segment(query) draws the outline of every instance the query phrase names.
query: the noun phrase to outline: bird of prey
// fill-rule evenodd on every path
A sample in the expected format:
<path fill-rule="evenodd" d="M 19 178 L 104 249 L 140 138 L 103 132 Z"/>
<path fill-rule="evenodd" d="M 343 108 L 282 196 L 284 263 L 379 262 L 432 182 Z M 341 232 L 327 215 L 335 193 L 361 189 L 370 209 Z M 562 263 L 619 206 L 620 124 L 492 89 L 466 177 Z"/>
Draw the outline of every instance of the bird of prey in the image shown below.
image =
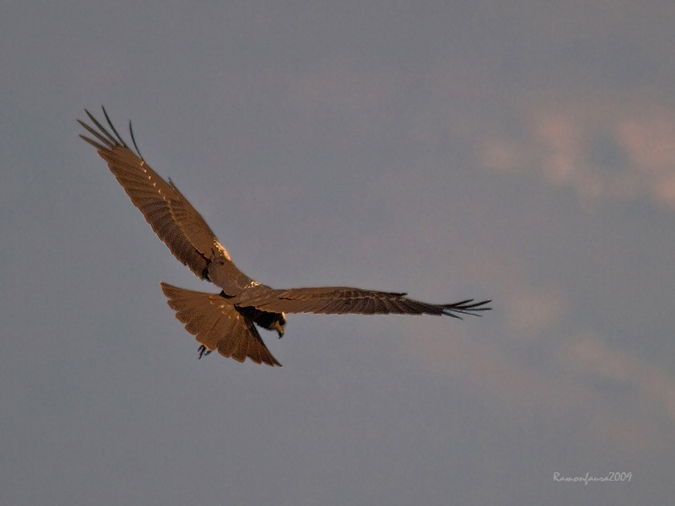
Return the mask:
<path fill-rule="evenodd" d="M 409 299 L 405 293 L 391 293 L 347 287 L 322 287 L 275 289 L 257 282 L 240 271 L 208 225 L 171 180 L 165 181 L 146 163 L 136 144 L 131 123 L 129 129 L 135 152 L 122 140 L 103 107 L 103 112 L 112 134 L 85 108 L 86 113 L 93 125 L 77 120 L 92 137 L 79 136 L 95 148 L 135 205 L 174 256 L 200 278 L 211 282 L 222 289 L 220 293 L 203 293 L 176 287 L 162 282 L 161 287 L 177 317 L 200 344 L 199 358 L 217 349 L 221 355 L 243 362 L 248 356 L 254 363 L 281 366 L 265 345 L 255 325 L 276 331 L 280 338 L 284 335 L 287 313 L 350 314 L 421 314 L 444 315 L 460 318 L 459 314 L 476 315 L 489 309 L 487 300 L 479 302 L 469 299 L 449 304 L 432 304 Z"/>

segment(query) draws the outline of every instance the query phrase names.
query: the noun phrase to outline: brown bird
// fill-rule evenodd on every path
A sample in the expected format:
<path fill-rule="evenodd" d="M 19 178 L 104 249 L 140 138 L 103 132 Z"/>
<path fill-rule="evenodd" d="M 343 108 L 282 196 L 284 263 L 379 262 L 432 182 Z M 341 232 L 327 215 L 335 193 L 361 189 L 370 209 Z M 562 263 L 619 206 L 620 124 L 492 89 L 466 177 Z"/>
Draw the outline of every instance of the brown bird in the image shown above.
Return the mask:
<path fill-rule="evenodd" d="M 383 292 L 346 287 L 321 287 L 277 289 L 258 283 L 240 271 L 231 260 L 230 256 L 202 217 L 181 193 L 171 180 L 165 181 L 144 160 L 136 144 L 130 122 L 129 130 L 136 153 L 130 149 L 116 130 L 103 107 L 104 116 L 114 136 L 85 109 L 86 114 L 96 128 L 77 120 L 95 139 L 79 135 L 94 147 L 155 232 L 177 259 L 191 269 L 199 278 L 208 280 L 222 289 L 219 294 L 196 292 L 161 283 L 161 287 L 177 317 L 200 344 L 199 359 L 216 349 L 224 356 L 243 362 L 248 356 L 254 363 L 281 366 L 268 350 L 255 325 L 270 330 L 276 330 L 280 338 L 284 335 L 287 313 L 354 314 L 421 314 L 444 315 L 460 318 L 460 314 L 474 315 L 492 308 L 486 307 L 490 300 L 475 302 L 471 299 L 449 304 L 432 304 L 406 298 L 404 293 Z"/>

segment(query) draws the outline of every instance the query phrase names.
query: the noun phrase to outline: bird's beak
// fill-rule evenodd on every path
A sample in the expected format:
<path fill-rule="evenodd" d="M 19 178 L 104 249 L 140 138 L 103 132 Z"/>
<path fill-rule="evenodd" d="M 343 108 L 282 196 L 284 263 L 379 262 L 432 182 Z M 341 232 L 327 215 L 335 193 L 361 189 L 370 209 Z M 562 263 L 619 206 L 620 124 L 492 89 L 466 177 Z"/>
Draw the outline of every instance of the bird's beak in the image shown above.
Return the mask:
<path fill-rule="evenodd" d="M 277 330 L 279 338 L 280 340 L 284 335 L 284 331 L 278 328 L 277 329 Z"/>

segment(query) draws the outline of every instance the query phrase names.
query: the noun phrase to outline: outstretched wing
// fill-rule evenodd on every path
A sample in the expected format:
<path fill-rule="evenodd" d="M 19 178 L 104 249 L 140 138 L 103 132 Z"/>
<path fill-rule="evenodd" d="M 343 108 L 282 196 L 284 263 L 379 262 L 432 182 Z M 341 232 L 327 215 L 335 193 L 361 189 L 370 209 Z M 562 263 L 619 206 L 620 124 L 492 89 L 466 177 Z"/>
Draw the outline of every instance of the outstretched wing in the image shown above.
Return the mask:
<path fill-rule="evenodd" d="M 246 318 L 230 303 L 223 297 L 218 294 L 202 293 L 179 288 L 165 283 L 161 283 L 162 291 L 169 298 L 168 305 L 176 311 L 176 317 L 185 324 L 186 330 L 196 336 L 196 340 L 210 351 L 217 349 L 219 353 L 226 357 L 242 362 L 248 357 L 257 364 L 263 363 L 273 366 L 281 366 L 265 345 L 252 321 Z"/>
<path fill-rule="evenodd" d="M 85 111 L 95 128 L 79 120 L 78 121 L 95 139 L 80 135 L 86 141 L 97 149 L 98 153 L 108 164 L 110 170 L 159 237 L 165 243 L 176 258 L 191 269 L 199 277 L 208 279 L 224 289 L 226 293 L 235 295 L 253 281 L 237 269 L 231 261 L 229 255 L 205 221 L 171 181 L 166 182 L 145 162 L 137 148 L 130 125 L 130 132 L 136 149 L 136 153 L 129 148 L 111 123 L 104 108 L 105 117 L 115 137 L 96 120 L 89 111 Z"/>
<path fill-rule="evenodd" d="M 488 300 L 479 302 L 469 299 L 450 304 L 434 304 L 413 300 L 405 297 L 405 293 L 382 292 L 348 287 L 319 287 L 315 288 L 299 288 L 284 290 L 253 290 L 241 294 L 235 303 L 240 306 L 251 306 L 264 311 L 280 313 L 361 314 L 423 314 L 446 315 L 458 318 L 463 314 L 478 316 L 480 311 L 491 310 L 484 306 L 492 301 Z"/>

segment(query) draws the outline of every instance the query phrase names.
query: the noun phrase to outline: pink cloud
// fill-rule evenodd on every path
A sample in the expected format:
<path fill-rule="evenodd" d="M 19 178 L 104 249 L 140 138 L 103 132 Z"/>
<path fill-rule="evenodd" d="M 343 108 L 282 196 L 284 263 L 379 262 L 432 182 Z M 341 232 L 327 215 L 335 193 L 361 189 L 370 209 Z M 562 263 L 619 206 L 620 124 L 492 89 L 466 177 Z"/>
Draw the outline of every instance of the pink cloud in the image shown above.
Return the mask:
<path fill-rule="evenodd" d="M 553 97 L 535 105 L 525 113 L 525 132 L 519 140 L 496 136 L 485 141 L 479 150 L 478 157 L 484 167 L 501 173 L 537 175 L 551 185 L 573 187 L 583 199 L 613 198 L 628 199 L 647 194 L 660 204 L 675 209 L 675 110 L 650 95 L 634 95 L 626 97 L 599 94 L 595 96 Z M 620 155 L 621 163 L 602 167 L 594 158 L 594 151 L 600 138 L 609 139 Z"/>

